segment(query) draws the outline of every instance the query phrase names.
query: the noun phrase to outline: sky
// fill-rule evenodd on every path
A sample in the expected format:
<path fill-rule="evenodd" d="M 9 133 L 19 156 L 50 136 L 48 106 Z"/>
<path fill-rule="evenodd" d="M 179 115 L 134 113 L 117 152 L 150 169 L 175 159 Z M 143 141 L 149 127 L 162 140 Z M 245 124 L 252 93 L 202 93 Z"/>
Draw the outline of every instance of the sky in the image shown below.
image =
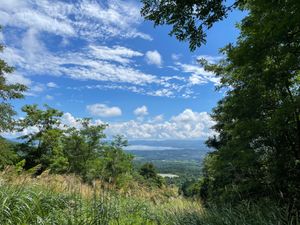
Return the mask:
<path fill-rule="evenodd" d="M 211 62 L 216 62 L 223 57 L 218 50 L 230 42 L 234 43 L 239 33 L 235 26 L 244 16 L 242 12 L 233 11 L 226 20 L 218 23 L 207 32 L 207 44 L 190 53 L 188 44 L 168 35 L 171 28 L 167 26 L 154 27 L 152 22 L 144 20 L 140 15 L 141 2 L 134 0 L 68 0 L 0 0 L 0 23 L 3 29 L 0 35 L 0 41 L 6 48 L 0 57 L 15 68 L 14 73 L 5 75 L 8 83 L 21 83 L 27 85 L 29 89 L 22 100 L 14 100 L 12 103 L 18 113 L 18 117 L 23 117 L 21 107 L 26 104 L 49 105 L 64 112 L 63 123 L 72 126 L 77 126 L 76 118 L 91 117 L 94 124 L 109 123 L 106 133 L 109 137 L 120 134 L 129 139 L 179 139 L 183 140 L 196 139 L 205 139 L 215 133 L 210 128 L 214 123 L 209 115 L 212 109 L 223 96 L 224 92 L 214 91 L 219 80 L 213 73 L 205 71 L 197 62 L 197 58 L 204 58 Z M 22 133 L 30 132 L 29 128 Z"/>

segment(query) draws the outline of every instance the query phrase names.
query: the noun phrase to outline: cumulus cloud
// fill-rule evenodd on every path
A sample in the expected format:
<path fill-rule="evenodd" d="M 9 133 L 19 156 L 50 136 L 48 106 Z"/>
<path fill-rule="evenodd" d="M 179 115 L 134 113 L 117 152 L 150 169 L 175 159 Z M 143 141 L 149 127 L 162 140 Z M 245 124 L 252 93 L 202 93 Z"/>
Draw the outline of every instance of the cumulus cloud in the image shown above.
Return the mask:
<path fill-rule="evenodd" d="M 108 123 L 109 125 L 105 132 L 109 136 L 107 137 L 112 137 L 118 134 L 122 134 L 129 139 L 205 139 L 217 133 L 210 129 L 215 123 L 212 119 L 207 112 L 196 112 L 190 109 L 185 109 L 184 111 L 174 116 L 167 120 L 164 120 L 163 116 L 159 114 L 159 119 L 155 120 L 148 121 L 132 120 L 120 122 L 114 122 Z M 65 113 L 63 116 L 62 123 L 72 127 L 80 128 L 80 123 L 76 120 L 79 118 L 76 118 L 69 113 Z M 92 124 L 105 124 L 106 122 L 99 120 L 95 120 Z"/>
<path fill-rule="evenodd" d="M 122 114 L 122 112 L 120 108 L 115 106 L 114 107 L 110 107 L 104 104 L 95 104 L 91 105 L 87 105 L 87 107 L 86 107 L 89 113 L 94 116 L 105 117 L 110 117 L 121 116 Z"/>
<path fill-rule="evenodd" d="M 146 60 L 148 64 L 152 64 L 160 67 L 162 64 L 162 58 L 160 54 L 157 50 L 153 50 L 155 51 L 147 51 L 145 57 L 146 55 Z"/>
<path fill-rule="evenodd" d="M 142 117 L 148 115 L 148 110 L 146 106 L 144 104 L 143 106 L 139 107 L 134 110 L 134 114 L 139 117 Z"/>
<path fill-rule="evenodd" d="M 215 124 L 207 112 L 195 112 L 190 109 L 186 109 L 181 113 L 175 116 L 168 120 L 152 123 L 132 120 L 123 122 L 114 123 L 110 123 L 109 127 L 107 130 L 107 134 L 112 136 L 118 134 L 123 134 L 129 139 L 204 139 L 214 134 L 214 132 L 209 128 Z"/>
<path fill-rule="evenodd" d="M 154 118 L 149 121 L 155 123 L 157 122 L 160 122 L 164 120 L 164 116 L 161 114 L 154 117 Z"/>
<path fill-rule="evenodd" d="M 205 139 L 217 133 L 210 129 L 215 123 L 207 112 L 196 112 L 190 109 L 185 109 L 184 111 L 174 116 L 167 120 L 160 119 L 160 120 L 148 122 L 136 120 L 132 120 L 120 122 L 111 122 L 105 132 L 109 138 L 119 134 L 123 135 L 128 139 Z M 74 117 L 71 113 L 64 113 L 62 117 L 62 124 L 70 127 L 81 128 L 78 118 Z M 31 132 L 35 132 L 38 128 L 31 127 L 20 133 L 6 133 L 0 135 L 7 137 L 14 137 L 27 134 Z M 102 108 L 110 108 L 106 106 L 95 107 L 95 113 L 102 112 Z M 96 120 L 91 122 L 94 124 L 108 124 L 101 120 Z M 117 113 L 111 113 L 113 110 L 109 110 L 111 115 Z M 109 109 L 115 108 L 113 106 Z M 100 103 L 95 105 L 101 105 Z"/>
<path fill-rule="evenodd" d="M 75 118 L 71 113 L 67 112 L 63 114 L 61 120 L 62 124 L 67 126 L 70 127 L 80 128 L 80 124 L 78 120 L 80 118 Z"/>

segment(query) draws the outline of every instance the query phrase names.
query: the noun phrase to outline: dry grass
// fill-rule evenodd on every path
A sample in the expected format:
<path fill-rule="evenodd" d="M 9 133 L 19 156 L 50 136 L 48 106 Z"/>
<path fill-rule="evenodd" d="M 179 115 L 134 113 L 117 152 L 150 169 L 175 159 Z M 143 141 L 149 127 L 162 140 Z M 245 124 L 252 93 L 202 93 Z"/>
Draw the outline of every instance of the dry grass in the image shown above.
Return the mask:
<path fill-rule="evenodd" d="M 95 194 L 98 195 L 104 190 L 117 192 L 119 194 L 125 197 L 132 197 L 145 200 L 149 200 L 155 204 L 162 204 L 171 202 L 174 200 L 178 201 L 178 189 L 173 187 L 151 188 L 133 181 L 127 186 L 121 189 L 117 189 L 112 185 L 107 183 L 100 180 L 96 180 L 91 184 L 84 183 L 80 177 L 71 174 L 65 175 L 54 174 L 50 174 L 48 170 L 45 171 L 40 175 L 36 177 L 28 172 L 23 172 L 19 173 L 15 171 L 14 167 L 5 167 L 7 168 L 0 173 L 0 184 L 3 183 L 16 186 L 33 186 L 43 188 L 58 193 L 75 194 L 73 193 L 79 194 L 84 198 L 92 198 Z"/>
<path fill-rule="evenodd" d="M 57 224 L 80 225 L 78 224 L 125 225 L 159 225 L 230 225 L 234 224 L 245 225 L 272 225 L 276 224 L 299 225 L 298 217 L 289 218 L 286 209 L 278 206 L 269 201 L 254 204 L 248 202 L 242 203 L 238 206 L 227 205 L 220 208 L 214 206 L 204 209 L 199 201 L 188 200 L 178 196 L 176 189 L 169 188 L 165 187 L 161 189 L 157 188 L 151 188 L 141 185 L 136 182 L 132 183 L 124 189 L 117 189 L 99 180 L 90 185 L 83 182 L 77 176 L 71 175 L 58 175 L 50 174 L 47 171 L 37 177 L 33 177 L 30 173 L 23 172 L 19 173 L 13 167 L 9 167 L 0 173 L 0 224 L 24 225 L 41 224 L 49 225 Z"/>

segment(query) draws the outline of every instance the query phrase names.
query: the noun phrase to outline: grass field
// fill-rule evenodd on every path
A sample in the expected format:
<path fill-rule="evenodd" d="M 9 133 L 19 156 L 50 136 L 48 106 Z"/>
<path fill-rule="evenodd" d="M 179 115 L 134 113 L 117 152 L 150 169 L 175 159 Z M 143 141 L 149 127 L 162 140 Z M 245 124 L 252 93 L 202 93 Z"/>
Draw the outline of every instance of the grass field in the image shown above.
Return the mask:
<path fill-rule="evenodd" d="M 267 202 L 256 204 L 252 204 L 245 202 L 235 207 L 229 206 L 204 208 L 199 201 L 185 199 L 179 196 L 174 188 L 151 189 L 133 184 L 125 189 L 117 190 L 104 183 L 97 181 L 90 185 L 81 182 L 79 178 L 72 176 L 49 175 L 47 172 L 36 178 L 33 178 L 28 174 L 19 175 L 7 170 L 0 175 L 0 224 L 23 225 L 33 225 L 38 224 L 77 225 L 81 224 L 92 225 L 122 225 L 141 225 L 154 224 L 179 225 L 189 224 L 222 225 L 227 224 L 252 225 L 299 224 L 296 220 L 287 216 L 287 211 Z"/>

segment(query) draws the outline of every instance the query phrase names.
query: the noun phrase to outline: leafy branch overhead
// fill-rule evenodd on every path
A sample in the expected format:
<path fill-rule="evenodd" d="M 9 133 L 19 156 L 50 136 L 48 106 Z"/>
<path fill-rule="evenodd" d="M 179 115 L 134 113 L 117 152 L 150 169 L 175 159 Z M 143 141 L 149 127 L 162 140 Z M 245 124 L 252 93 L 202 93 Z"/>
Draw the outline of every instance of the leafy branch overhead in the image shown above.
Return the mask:
<path fill-rule="evenodd" d="M 191 50 L 194 51 L 198 47 L 206 43 L 206 31 L 212 27 L 214 23 L 222 20 L 228 16 L 228 12 L 243 5 L 244 1 L 240 0 L 231 5 L 226 4 L 226 2 L 221 0 L 190 0 L 186 1 L 178 0 L 142 0 L 143 6 L 141 13 L 145 18 L 154 22 L 155 26 L 165 24 L 173 26 L 169 34 L 175 36 L 180 41 L 188 41 Z"/>

